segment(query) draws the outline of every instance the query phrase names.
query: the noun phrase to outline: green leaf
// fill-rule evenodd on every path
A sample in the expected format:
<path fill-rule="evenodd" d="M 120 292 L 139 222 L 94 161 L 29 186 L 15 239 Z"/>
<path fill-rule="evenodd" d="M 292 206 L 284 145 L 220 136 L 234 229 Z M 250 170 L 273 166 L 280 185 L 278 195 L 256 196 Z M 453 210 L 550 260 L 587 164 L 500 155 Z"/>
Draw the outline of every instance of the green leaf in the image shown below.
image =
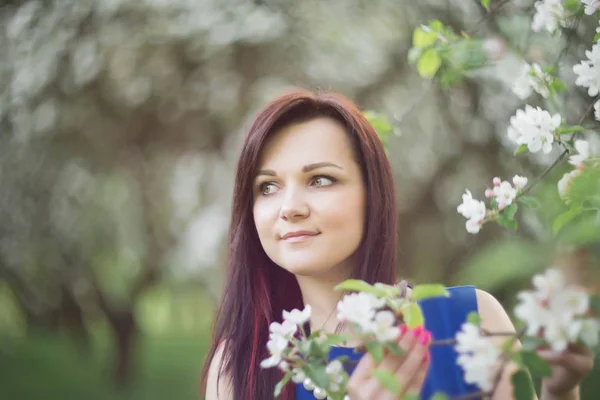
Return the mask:
<path fill-rule="evenodd" d="M 437 392 L 432 396 L 431 396 L 429 400 L 450 400 L 450 397 L 446 394 L 441 392 Z"/>
<path fill-rule="evenodd" d="M 430 78 L 434 77 L 441 65 L 441 59 L 436 49 L 432 48 L 429 48 L 421 55 L 417 63 L 417 69 L 420 75 L 425 78 Z"/>
<path fill-rule="evenodd" d="M 598 42 L 599 39 L 600 41 L 600 32 L 596 33 L 593 39 L 593 42 Z"/>
<path fill-rule="evenodd" d="M 521 347 L 523 351 L 527 351 L 531 352 L 535 351 L 541 346 L 546 344 L 545 340 L 540 338 L 529 336 L 524 336 L 521 340 Z"/>
<path fill-rule="evenodd" d="M 411 299 L 416 301 L 429 298 L 440 297 L 449 297 L 450 295 L 446 289 L 444 285 L 438 284 L 422 284 L 420 285 L 416 285 L 412 290 L 411 295 Z"/>
<path fill-rule="evenodd" d="M 535 197 L 525 196 L 518 196 L 517 201 L 533 209 L 535 209 L 539 208 L 540 204 L 539 199 L 538 201 Z"/>
<path fill-rule="evenodd" d="M 489 10 L 490 6 L 490 0 L 481 0 L 481 5 L 488 10 Z"/>
<path fill-rule="evenodd" d="M 400 395 L 402 388 L 400 384 L 393 373 L 386 369 L 381 369 L 377 368 L 371 372 L 372 376 L 385 388 L 391 392 L 395 395 Z"/>
<path fill-rule="evenodd" d="M 420 27 L 417 27 L 413 32 L 413 47 L 419 48 L 423 48 L 428 47 L 432 45 L 436 42 L 437 38 L 437 33 L 433 31 L 427 32 Z"/>
<path fill-rule="evenodd" d="M 392 353 L 395 355 L 400 356 L 404 355 L 405 351 L 400 347 L 398 343 L 394 342 L 390 342 L 385 344 L 385 348 L 389 349 L 391 353 Z"/>
<path fill-rule="evenodd" d="M 580 205 L 587 208 L 600 208 L 600 163 L 600 159 L 591 159 L 586 162 L 585 168 L 577 175 L 572 178 L 567 190 L 567 195 L 569 203 L 573 205 Z"/>
<path fill-rule="evenodd" d="M 573 125 L 575 126 L 568 126 L 560 127 L 555 130 L 555 133 L 559 134 L 559 135 L 575 133 L 576 132 L 581 132 L 585 130 L 586 129 L 582 126 L 578 125 Z"/>
<path fill-rule="evenodd" d="M 303 368 L 303 370 L 308 377 L 312 380 L 317 387 L 324 388 L 328 387 L 329 383 L 329 378 L 326 372 L 326 366 L 324 365 L 306 364 Z"/>
<path fill-rule="evenodd" d="M 481 319 L 479 313 L 475 311 L 471 311 L 467 316 L 467 322 L 473 324 L 477 326 L 480 326 L 481 322 Z"/>
<path fill-rule="evenodd" d="M 349 279 L 342 282 L 335 287 L 334 290 L 341 291 L 352 291 L 369 293 L 376 294 L 379 292 L 375 287 L 369 284 L 364 281 L 355 279 Z"/>
<path fill-rule="evenodd" d="M 484 246 L 478 252 L 468 259 L 466 264 L 459 272 L 452 283 L 458 285 L 468 282 L 478 288 L 490 292 L 497 292 L 510 285 L 529 280 L 532 275 L 545 269 L 552 260 L 548 247 L 538 242 L 524 238 L 513 238 L 509 237 L 500 241 L 495 241 Z"/>
<path fill-rule="evenodd" d="M 418 60 L 422 54 L 423 50 L 422 48 L 412 47 L 411 47 L 408 52 L 407 58 L 410 65 L 411 64 L 415 64 Z"/>
<path fill-rule="evenodd" d="M 535 393 L 531 380 L 529 376 L 525 370 L 519 370 L 512 375 L 511 379 L 513 386 L 513 395 L 515 400 L 531 400 Z"/>
<path fill-rule="evenodd" d="M 569 13 L 575 14 L 575 15 L 579 13 L 581 8 L 581 0 L 565 0 L 563 5 L 565 9 L 566 9 L 571 12 Z"/>
<path fill-rule="evenodd" d="M 402 398 L 402 400 L 420 400 L 420 396 L 418 394 L 412 393 L 406 393 Z"/>
<path fill-rule="evenodd" d="M 511 230 L 516 231 L 518 226 L 516 221 L 514 217 L 518 209 L 517 203 L 512 203 L 511 205 L 502 210 L 502 212 L 496 217 L 495 221 L 500 225 Z"/>
<path fill-rule="evenodd" d="M 512 219 L 515 217 L 516 213 L 518 210 L 518 205 L 514 203 L 511 204 L 511 205 L 502 210 L 502 214 L 506 216 L 508 218 Z"/>
<path fill-rule="evenodd" d="M 309 353 L 313 356 L 319 358 L 323 358 L 327 356 L 327 349 L 325 348 L 315 340 L 311 341 L 310 340 Z"/>
<path fill-rule="evenodd" d="M 274 393 L 274 396 L 277 397 L 280 395 L 283 388 L 293 376 L 293 371 L 291 370 L 287 372 L 280 382 L 276 385 Z"/>
<path fill-rule="evenodd" d="M 321 346 L 325 346 L 328 347 L 335 346 L 347 342 L 351 337 L 352 339 L 352 335 L 342 334 L 327 334 L 327 337 L 321 342 Z"/>
<path fill-rule="evenodd" d="M 563 92 L 567 90 L 566 84 L 561 80 L 557 78 L 554 78 L 550 84 L 550 88 L 553 93 L 559 93 Z"/>
<path fill-rule="evenodd" d="M 443 29 L 444 31 L 444 26 L 442 22 L 438 20 L 430 20 L 429 22 L 429 26 L 434 32 L 438 33 L 442 33 Z"/>
<path fill-rule="evenodd" d="M 581 215 L 582 209 L 578 207 L 566 211 L 559 215 L 555 218 L 552 227 L 553 235 L 557 235 L 560 230 L 567 224 L 577 217 L 580 213 Z"/>
<path fill-rule="evenodd" d="M 421 308 L 418 304 L 413 302 L 408 302 L 410 303 L 406 303 L 402 310 L 403 314 L 404 320 L 407 326 L 412 329 L 418 326 L 424 325 L 424 319 Z"/>
<path fill-rule="evenodd" d="M 522 144 L 515 150 L 514 154 L 515 156 L 518 155 L 529 152 L 528 147 L 526 144 Z"/>
<path fill-rule="evenodd" d="M 374 342 L 369 342 L 365 344 L 368 353 L 372 355 L 374 360 L 378 363 L 382 361 L 383 359 L 383 344 L 380 343 L 376 341 L 372 341 Z"/>
<path fill-rule="evenodd" d="M 552 369 L 548 363 L 542 359 L 533 351 L 522 351 L 521 355 L 523 363 L 527 368 L 532 375 L 537 378 L 542 377 L 547 377 L 552 375 Z"/>

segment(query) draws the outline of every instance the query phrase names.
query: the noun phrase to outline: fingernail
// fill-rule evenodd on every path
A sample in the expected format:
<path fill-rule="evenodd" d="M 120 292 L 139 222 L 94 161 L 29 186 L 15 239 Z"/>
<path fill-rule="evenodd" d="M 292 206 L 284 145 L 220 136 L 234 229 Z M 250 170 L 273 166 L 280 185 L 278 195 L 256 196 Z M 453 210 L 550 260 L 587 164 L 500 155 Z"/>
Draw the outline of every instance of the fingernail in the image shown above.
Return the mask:
<path fill-rule="evenodd" d="M 425 353 L 423 359 L 424 362 L 426 362 L 430 359 L 430 355 L 429 351 Z"/>
<path fill-rule="evenodd" d="M 420 336 L 423 330 L 423 327 L 419 325 L 420 326 L 415 327 L 412 331 L 413 336 L 418 337 Z"/>
<path fill-rule="evenodd" d="M 402 324 L 401 326 L 400 324 L 400 334 L 403 335 L 408 331 L 408 326 L 407 328 L 406 324 Z"/>
<path fill-rule="evenodd" d="M 426 331 L 423 331 L 418 340 L 421 345 L 425 345 L 428 344 L 431 338 L 431 334 L 430 332 L 425 330 Z"/>

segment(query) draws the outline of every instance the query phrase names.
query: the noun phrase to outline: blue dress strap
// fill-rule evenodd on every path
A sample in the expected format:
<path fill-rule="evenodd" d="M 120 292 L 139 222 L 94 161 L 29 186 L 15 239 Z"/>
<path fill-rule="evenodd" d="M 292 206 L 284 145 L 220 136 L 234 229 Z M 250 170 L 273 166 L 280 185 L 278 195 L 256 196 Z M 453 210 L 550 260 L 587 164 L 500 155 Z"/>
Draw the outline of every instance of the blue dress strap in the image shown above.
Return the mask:
<path fill-rule="evenodd" d="M 425 326 L 431 333 L 434 340 L 452 339 L 466 320 L 469 313 L 473 311 L 478 311 L 475 287 L 471 286 L 459 286 L 447 288 L 450 294 L 448 298 L 434 298 L 419 301 L 425 320 Z M 436 392 L 443 392 L 451 397 L 479 392 L 478 387 L 464 382 L 462 368 L 456 364 L 457 354 L 453 346 L 443 346 L 435 346 L 430 349 L 431 361 L 425 382 L 420 395 L 421 400 L 427 400 Z M 353 348 L 345 347 L 332 347 L 329 354 L 330 360 L 343 355 L 349 356 L 353 360 L 359 360 L 363 354 L 355 352 Z M 295 384 L 295 400 L 315 400 L 314 395 L 300 384 Z M 351 374 L 354 368 L 347 366 L 347 371 Z"/>

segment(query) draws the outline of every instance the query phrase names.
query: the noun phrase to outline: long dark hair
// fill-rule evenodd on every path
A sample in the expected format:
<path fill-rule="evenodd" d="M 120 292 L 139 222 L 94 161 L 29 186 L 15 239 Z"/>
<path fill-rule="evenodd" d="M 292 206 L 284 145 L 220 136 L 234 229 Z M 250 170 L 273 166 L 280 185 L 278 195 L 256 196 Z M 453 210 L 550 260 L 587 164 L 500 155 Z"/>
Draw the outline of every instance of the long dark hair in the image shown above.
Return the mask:
<path fill-rule="evenodd" d="M 303 307 L 300 289 L 294 275 L 275 264 L 266 254 L 260 243 L 253 217 L 253 184 L 257 171 L 261 152 L 270 134 L 288 125 L 321 117 L 330 117 L 341 123 L 346 129 L 361 169 L 367 195 L 364 231 L 357 253 L 358 265 L 352 277 L 372 283 L 379 282 L 390 284 L 397 283 L 397 209 L 392 170 L 382 144 L 375 131 L 361 112 L 350 100 L 338 94 L 327 92 L 313 92 L 299 89 L 277 98 L 258 112 L 248 132 L 237 164 L 229 236 L 229 255 L 226 285 L 217 313 L 211 346 L 208 352 L 203 371 L 203 381 L 205 385 L 210 363 L 219 346 L 223 341 L 223 362 L 220 369 L 231 377 L 234 399 L 261 400 L 273 398 L 274 387 L 283 374 L 277 368 L 262 370 L 259 366 L 261 360 L 268 357 L 266 350 L 269 323 L 281 320 L 282 311 Z M 293 385 L 289 383 L 279 398 L 283 400 L 292 400 L 294 395 Z"/>

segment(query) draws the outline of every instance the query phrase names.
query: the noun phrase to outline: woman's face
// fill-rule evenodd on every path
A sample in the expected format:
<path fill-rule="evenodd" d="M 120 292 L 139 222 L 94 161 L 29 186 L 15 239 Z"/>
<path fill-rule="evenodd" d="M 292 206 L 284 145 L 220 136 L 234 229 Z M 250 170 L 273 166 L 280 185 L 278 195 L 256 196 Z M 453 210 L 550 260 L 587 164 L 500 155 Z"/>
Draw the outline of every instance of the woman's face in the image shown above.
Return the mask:
<path fill-rule="evenodd" d="M 273 134 L 266 144 L 261 155 L 258 174 L 254 183 L 254 200 L 253 215 L 259 238 L 266 253 L 276 264 L 296 275 L 307 276 L 326 275 L 330 274 L 348 276 L 354 266 L 352 258 L 362 238 L 365 214 L 365 189 L 360 168 L 355 158 L 350 141 L 344 127 L 333 119 L 324 117 L 288 126 Z"/>

